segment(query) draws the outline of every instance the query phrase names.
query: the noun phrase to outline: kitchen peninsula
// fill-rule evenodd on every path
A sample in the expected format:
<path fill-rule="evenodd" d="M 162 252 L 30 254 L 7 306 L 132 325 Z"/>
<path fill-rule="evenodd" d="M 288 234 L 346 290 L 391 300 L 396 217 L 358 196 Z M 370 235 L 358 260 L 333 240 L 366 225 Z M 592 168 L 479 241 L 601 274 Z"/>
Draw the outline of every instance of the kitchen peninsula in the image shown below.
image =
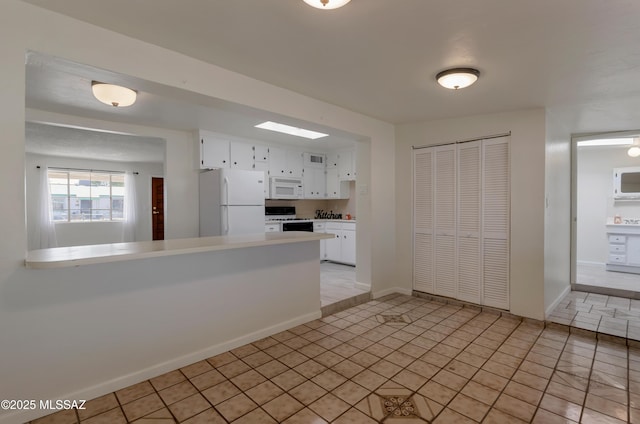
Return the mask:
<path fill-rule="evenodd" d="M 28 253 L 19 284 L 31 295 L 27 298 L 17 297 L 12 290 L 5 294 L 5 300 L 28 305 L 45 305 L 61 314 L 59 321 L 69 325 L 56 332 L 50 328 L 42 343 L 50 343 L 49 337 L 58 339 L 65 345 L 74 343 L 82 349 L 81 358 L 98 356 L 103 366 L 96 369 L 94 361 L 74 361 L 74 375 L 93 374 L 90 382 L 79 378 L 71 382 L 65 393 L 56 393 L 60 398 L 77 399 L 94 398 L 266 337 L 320 317 L 320 240 L 333 235 L 314 233 L 286 232 L 231 236 L 224 236 L 36 250 Z M 68 305 L 84 305 L 80 310 Z M 48 322 L 40 322 L 37 326 L 46 326 Z"/>

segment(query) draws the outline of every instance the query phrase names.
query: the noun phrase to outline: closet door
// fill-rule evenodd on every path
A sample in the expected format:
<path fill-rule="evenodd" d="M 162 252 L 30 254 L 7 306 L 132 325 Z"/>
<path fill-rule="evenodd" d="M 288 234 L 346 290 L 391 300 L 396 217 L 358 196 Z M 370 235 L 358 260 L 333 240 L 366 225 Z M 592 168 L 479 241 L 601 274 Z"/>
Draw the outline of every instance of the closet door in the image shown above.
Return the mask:
<path fill-rule="evenodd" d="M 413 262 L 414 273 L 413 289 L 419 291 L 433 293 L 434 289 L 433 244 L 433 168 L 433 148 L 413 150 L 413 157 L 414 175 L 413 182 L 414 204 L 414 232 L 414 255 Z"/>
<path fill-rule="evenodd" d="M 456 259 L 457 267 L 457 299 L 479 304 L 482 300 L 482 286 L 480 229 L 481 223 L 481 161 L 482 145 L 480 141 L 458 144 L 457 183 L 458 181 L 457 198 L 457 254 Z"/>
<path fill-rule="evenodd" d="M 482 202 L 483 206 L 482 221 L 482 239 L 483 261 L 482 267 L 483 287 L 483 299 L 482 304 L 503 309 L 509 309 L 509 217 L 510 213 L 509 202 L 509 146 L 507 137 L 503 137 L 484 141 L 482 147 L 483 162 L 482 177 Z"/>
<path fill-rule="evenodd" d="M 449 297 L 457 298 L 456 274 L 456 145 L 442 146 L 434 148 L 434 215 L 435 221 L 434 230 L 435 234 L 434 253 L 435 282 L 433 294 Z"/>

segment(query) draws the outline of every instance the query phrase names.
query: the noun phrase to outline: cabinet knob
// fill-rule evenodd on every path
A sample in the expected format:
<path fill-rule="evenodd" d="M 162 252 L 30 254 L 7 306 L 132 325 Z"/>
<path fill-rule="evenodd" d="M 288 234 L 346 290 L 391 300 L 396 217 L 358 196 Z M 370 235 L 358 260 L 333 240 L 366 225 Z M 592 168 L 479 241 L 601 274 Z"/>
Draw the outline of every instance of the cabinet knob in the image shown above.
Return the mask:
<path fill-rule="evenodd" d="M 226 160 L 221 161 L 224 163 L 226 163 Z"/>
<path fill-rule="evenodd" d="M 234 165 L 237 165 L 237 163 L 238 162 L 234 161 Z"/>

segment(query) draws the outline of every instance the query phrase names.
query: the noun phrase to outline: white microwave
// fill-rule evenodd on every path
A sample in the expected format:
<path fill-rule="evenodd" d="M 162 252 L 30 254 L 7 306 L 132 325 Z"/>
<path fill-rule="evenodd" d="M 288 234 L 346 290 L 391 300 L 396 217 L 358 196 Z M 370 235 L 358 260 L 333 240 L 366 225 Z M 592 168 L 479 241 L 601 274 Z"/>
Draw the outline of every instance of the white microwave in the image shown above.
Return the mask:
<path fill-rule="evenodd" d="M 270 182 L 270 199 L 302 199 L 304 195 L 303 186 L 303 182 L 301 178 L 281 177 L 271 177 Z"/>
<path fill-rule="evenodd" d="M 631 199 L 640 200 L 640 167 L 629 167 L 625 168 L 617 168 L 613 170 L 613 183 L 614 199 Z"/>

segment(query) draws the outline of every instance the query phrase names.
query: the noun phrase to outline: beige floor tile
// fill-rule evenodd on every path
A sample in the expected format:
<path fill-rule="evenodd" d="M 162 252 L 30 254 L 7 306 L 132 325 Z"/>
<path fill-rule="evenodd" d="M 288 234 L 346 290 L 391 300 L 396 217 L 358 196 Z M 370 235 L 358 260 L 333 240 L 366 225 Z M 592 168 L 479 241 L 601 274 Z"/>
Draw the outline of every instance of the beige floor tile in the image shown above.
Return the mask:
<path fill-rule="evenodd" d="M 196 415 L 210 408 L 211 405 L 207 401 L 200 393 L 198 393 L 168 406 L 169 408 L 178 421 L 183 421 Z"/>
<path fill-rule="evenodd" d="M 232 421 L 259 407 L 253 401 L 244 394 L 241 393 L 217 405 L 216 408 L 223 417 L 229 421 Z"/>
<path fill-rule="evenodd" d="M 449 404 L 447 407 L 478 422 L 480 422 L 490 408 L 489 406 L 463 394 L 458 394 Z"/>
<path fill-rule="evenodd" d="M 378 422 L 371 418 L 354 408 L 351 408 L 332 423 L 337 424 L 375 424 Z"/>
<path fill-rule="evenodd" d="M 295 387 L 304 382 L 307 379 L 295 371 L 289 370 L 271 379 L 272 383 L 273 382 L 284 390 L 287 391 Z"/>
<path fill-rule="evenodd" d="M 215 369 L 196 376 L 190 379 L 191 383 L 199 390 L 201 391 L 225 381 L 226 378 L 220 373 Z"/>
<path fill-rule="evenodd" d="M 301 410 L 283 422 L 283 424 L 327 424 L 327 422 L 315 413 L 309 409 L 306 408 Z"/>
<path fill-rule="evenodd" d="M 339 374 L 331 370 L 327 370 L 310 379 L 315 383 L 326 390 L 330 391 L 334 389 L 346 381 L 346 378 Z"/>
<path fill-rule="evenodd" d="M 500 394 L 500 392 L 478 383 L 474 381 L 469 381 L 462 390 L 461 393 L 488 405 L 492 405 Z"/>
<path fill-rule="evenodd" d="M 148 395 L 154 392 L 154 388 L 148 380 L 143 382 L 139 383 L 117 391 L 115 393 L 120 403 L 124 405 L 125 404 Z"/>
<path fill-rule="evenodd" d="M 382 385 L 387 379 L 384 377 L 367 369 L 366 369 L 352 378 L 353 381 L 371 391 L 373 391 Z"/>
<path fill-rule="evenodd" d="M 283 393 L 283 390 L 270 381 L 266 381 L 246 391 L 247 396 L 248 396 L 255 402 L 259 405 L 261 405 L 277 397 Z"/>
<path fill-rule="evenodd" d="M 280 423 L 300 410 L 304 408 L 304 405 L 288 394 L 285 393 L 263 405 L 263 409 L 266 411 Z"/>
<path fill-rule="evenodd" d="M 585 407 L 609 416 L 619 419 L 626 422 L 628 418 L 628 411 L 626 406 L 624 405 L 589 393 L 586 398 Z"/>
<path fill-rule="evenodd" d="M 132 421 L 145 416 L 164 407 L 163 403 L 159 396 L 155 393 L 153 393 L 121 406 L 127 418 L 131 422 Z"/>
<path fill-rule="evenodd" d="M 458 392 L 436 382 L 432 380 L 426 383 L 422 388 L 418 390 L 418 393 L 441 404 L 446 405 Z"/>
<path fill-rule="evenodd" d="M 501 391 L 506 385 L 508 381 L 507 379 L 497 375 L 488 372 L 483 370 L 479 370 L 473 377 L 472 380 L 483 385 L 491 388 L 495 390 Z"/>
<path fill-rule="evenodd" d="M 579 405 L 583 405 L 586 395 L 586 393 L 580 390 L 551 381 L 547 387 L 546 392 L 557 397 Z"/>
<path fill-rule="evenodd" d="M 446 408 L 437 416 L 433 423 L 438 424 L 471 424 L 476 422 L 448 408 Z"/>
<path fill-rule="evenodd" d="M 266 378 L 254 370 L 250 370 L 233 378 L 230 381 L 234 384 L 242 391 L 246 391 L 255 386 L 267 380 Z"/>
<path fill-rule="evenodd" d="M 325 371 L 328 368 L 312 359 L 300 364 L 294 368 L 295 371 L 307 378 L 312 378 L 321 373 Z M 336 365 L 337 368 L 341 363 Z"/>
<path fill-rule="evenodd" d="M 382 359 L 372 365 L 369 369 L 387 378 L 391 378 L 403 369 L 399 366 L 384 359 Z"/>
<path fill-rule="evenodd" d="M 290 369 L 285 365 L 276 360 L 273 360 L 269 362 L 257 367 L 256 370 L 269 379 L 274 377 Z"/>
<path fill-rule="evenodd" d="M 311 381 L 307 381 L 292 389 L 287 392 L 303 404 L 308 405 L 326 394 L 328 390 L 326 390 L 315 383 Z"/>
<path fill-rule="evenodd" d="M 207 361 L 208 362 L 213 366 L 217 368 L 226 364 L 233 362 L 238 359 L 238 358 L 233 355 L 233 354 L 229 352 L 225 352 L 218 355 L 208 358 Z"/>
<path fill-rule="evenodd" d="M 357 403 L 369 394 L 369 390 L 368 390 L 352 381 L 347 381 L 335 389 L 331 392 L 337 397 L 342 400 L 343 400 L 351 405 L 355 405 Z"/>
<path fill-rule="evenodd" d="M 457 375 L 445 370 L 442 370 L 432 378 L 432 380 L 451 389 L 455 391 L 460 391 L 464 386 L 467 383 L 468 379 Z"/>
<path fill-rule="evenodd" d="M 273 360 L 273 358 L 267 354 L 261 351 L 259 351 L 250 355 L 246 357 L 242 358 L 242 361 L 246 363 L 251 367 L 256 368 Z"/>
<path fill-rule="evenodd" d="M 126 424 L 127 421 L 121 409 L 120 408 L 116 408 L 108 411 L 94 416 L 81 422 L 84 424 Z"/>
<path fill-rule="evenodd" d="M 515 417 L 505 413 L 497 409 L 491 409 L 485 418 L 482 424 L 524 424 L 528 421 L 523 421 Z"/>
<path fill-rule="evenodd" d="M 78 423 L 78 421 L 75 410 L 63 410 L 32 421 L 31 420 L 31 424 L 74 424 Z"/>
<path fill-rule="evenodd" d="M 115 394 L 111 393 L 89 401 L 84 404 L 85 409 L 78 409 L 78 415 L 81 420 L 85 420 L 91 417 L 105 412 L 114 408 L 119 407 Z"/>
<path fill-rule="evenodd" d="M 196 388 L 188 381 L 184 381 L 157 392 L 158 393 L 166 405 L 170 405 L 181 400 L 190 396 L 198 392 Z"/>
<path fill-rule="evenodd" d="M 561 416 L 552 413 L 543 409 L 538 409 L 531 424 L 572 424 L 577 422 L 573 421 Z"/>
<path fill-rule="evenodd" d="M 249 370 L 251 368 L 247 364 L 240 360 L 237 360 L 221 366 L 216 369 L 223 374 L 226 378 L 230 379 L 243 373 Z"/>
<path fill-rule="evenodd" d="M 626 420 L 624 421 L 618 419 L 587 408 L 585 408 L 582 417 L 581 423 L 588 424 L 622 424 L 627 422 Z"/>
<path fill-rule="evenodd" d="M 191 378 L 198 375 L 208 371 L 212 370 L 213 368 L 209 362 L 205 361 L 202 361 L 195 363 L 181 369 L 182 373 L 188 378 Z"/>
<path fill-rule="evenodd" d="M 503 393 L 498 399 L 494 405 L 494 408 L 525 421 L 530 421 L 535 413 L 536 407 L 528 403 Z"/>
<path fill-rule="evenodd" d="M 569 402 L 549 394 L 545 394 L 540 404 L 540 408 L 544 409 L 573 421 L 579 421 L 582 408 L 580 405 Z"/>
<path fill-rule="evenodd" d="M 526 386 L 514 381 L 510 381 L 505 388 L 504 393 L 509 395 L 517 399 L 524 401 L 533 406 L 537 406 L 541 399 L 544 392 Z"/>
<path fill-rule="evenodd" d="M 229 381 L 224 382 L 203 391 L 202 394 L 215 406 L 224 401 L 240 393 L 240 390 Z"/>
<path fill-rule="evenodd" d="M 350 405 L 334 396 L 333 394 L 329 393 L 316 401 L 309 405 L 309 408 L 327 421 L 332 421 L 350 408 Z"/>
<path fill-rule="evenodd" d="M 212 407 L 190 418 L 183 422 L 183 424 L 226 424 L 226 422 Z M 148 424 L 154 424 L 153 422 Z"/>

